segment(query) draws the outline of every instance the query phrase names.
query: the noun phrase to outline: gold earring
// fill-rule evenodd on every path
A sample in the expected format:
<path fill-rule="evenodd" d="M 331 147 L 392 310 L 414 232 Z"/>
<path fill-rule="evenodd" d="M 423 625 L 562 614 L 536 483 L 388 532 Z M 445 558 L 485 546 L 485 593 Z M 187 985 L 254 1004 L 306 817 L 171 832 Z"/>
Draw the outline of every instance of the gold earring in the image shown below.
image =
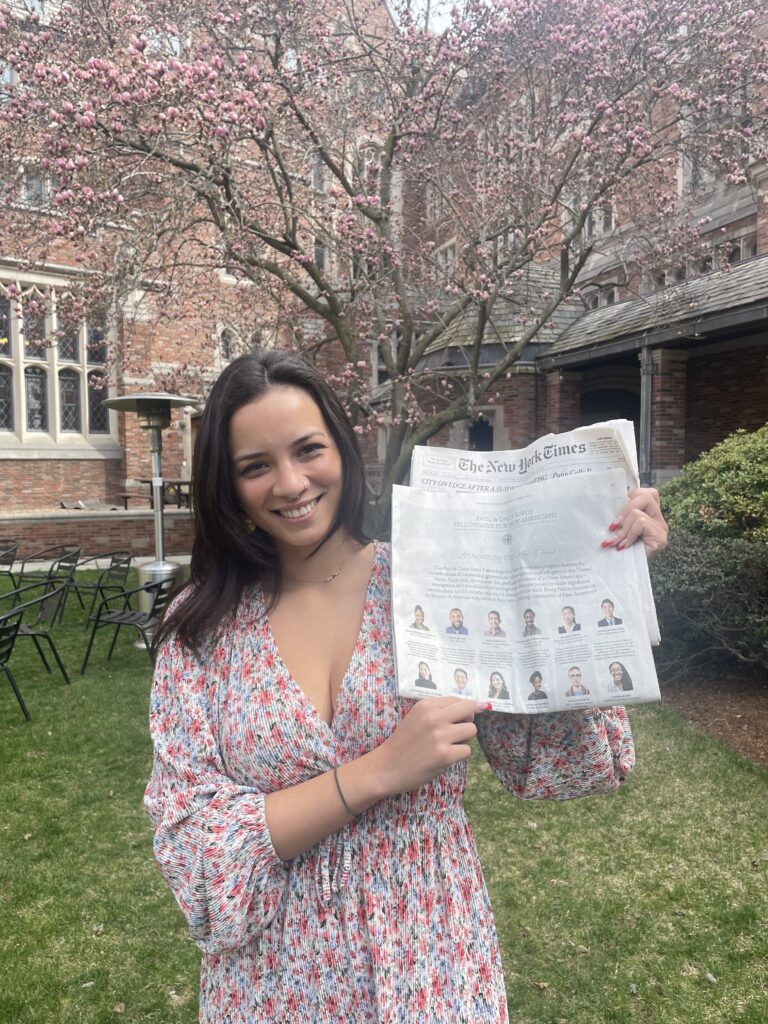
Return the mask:
<path fill-rule="evenodd" d="M 254 532 L 257 528 L 255 522 L 247 516 L 244 516 L 242 520 L 244 527 L 250 532 Z"/>

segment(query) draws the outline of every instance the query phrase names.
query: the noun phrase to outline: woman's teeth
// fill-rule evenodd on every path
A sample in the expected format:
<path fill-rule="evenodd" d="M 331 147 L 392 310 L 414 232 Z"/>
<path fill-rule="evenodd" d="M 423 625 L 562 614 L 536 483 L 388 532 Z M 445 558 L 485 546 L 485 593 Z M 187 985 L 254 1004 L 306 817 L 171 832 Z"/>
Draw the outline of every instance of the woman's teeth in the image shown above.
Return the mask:
<path fill-rule="evenodd" d="M 296 509 L 288 510 L 279 510 L 279 515 L 286 518 L 300 518 L 310 513 L 318 503 L 318 499 L 315 499 L 310 502 Z"/>

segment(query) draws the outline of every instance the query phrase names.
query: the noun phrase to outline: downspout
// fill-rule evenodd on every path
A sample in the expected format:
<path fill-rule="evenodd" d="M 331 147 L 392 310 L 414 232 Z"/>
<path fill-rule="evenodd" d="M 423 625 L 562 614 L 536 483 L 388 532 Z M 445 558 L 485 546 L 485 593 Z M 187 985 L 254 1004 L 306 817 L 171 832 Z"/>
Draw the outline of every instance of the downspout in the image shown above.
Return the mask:
<path fill-rule="evenodd" d="M 645 487 L 651 486 L 651 427 L 653 362 L 651 349 L 649 345 L 643 345 L 639 353 L 641 381 L 640 400 L 639 470 L 640 486 Z"/>

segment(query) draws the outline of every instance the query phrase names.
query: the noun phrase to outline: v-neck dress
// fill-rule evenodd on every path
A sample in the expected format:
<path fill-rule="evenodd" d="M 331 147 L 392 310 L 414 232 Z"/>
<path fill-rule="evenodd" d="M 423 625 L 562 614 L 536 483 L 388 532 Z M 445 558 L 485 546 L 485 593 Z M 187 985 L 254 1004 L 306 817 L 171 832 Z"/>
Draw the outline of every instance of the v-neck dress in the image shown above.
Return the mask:
<path fill-rule="evenodd" d="M 377 543 L 359 635 L 338 696 L 332 726 L 323 720 L 283 664 L 272 635 L 260 587 L 253 587 L 215 644 L 198 660 L 172 638 L 157 659 L 151 702 L 151 729 L 156 753 L 145 801 L 155 827 L 155 854 L 202 953 L 200 1022 L 214 1024 L 507 1024 L 507 1006 L 495 927 L 473 837 L 462 806 L 467 765 L 458 763 L 418 790 L 382 800 L 339 831 L 287 863 L 276 855 L 265 820 L 264 795 L 312 778 L 360 756 L 384 742 L 413 704 L 397 697 L 390 618 L 390 563 L 388 546 Z M 517 796 L 562 799 L 613 790 L 631 769 L 634 755 L 625 711 L 619 707 L 606 712 L 516 716 L 488 712 L 477 717 L 480 742 L 497 776 Z"/>

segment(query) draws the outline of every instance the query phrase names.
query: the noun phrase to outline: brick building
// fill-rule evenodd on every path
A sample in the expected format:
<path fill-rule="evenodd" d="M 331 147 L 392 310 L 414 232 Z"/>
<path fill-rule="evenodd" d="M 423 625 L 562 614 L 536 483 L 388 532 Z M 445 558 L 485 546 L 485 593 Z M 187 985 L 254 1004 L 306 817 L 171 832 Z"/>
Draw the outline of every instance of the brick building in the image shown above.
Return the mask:
<path fill-rule="evenodd" d="M 494 402 L 481 409 L 475 423 L 459 423 L 443 430 L 433 443 L 498 450 L 528 444 L 537 436 L 611 418 L 634 420 L 646 482 L 659 484 L 675 475 L 682 466 L 738 428 L 756 429 L 768 421 L 768 168 L 753 167 L 749 185 L 723 186 L 713 181 L 697 190 L 695 216 L 708 224 L 702 239 L 704 251 L 670 277 L 621 282 L 609 253 L 593 259 L 585 271 L 581 303 L 565 303 L 522 354 Z M 451 375 L 467 364 L 463 349 L 470 345 L 475 323 L 471 317 L 459 323 L 426 355 L 425 364 Z M 486 331 L 484 363 L 495 365 L 503 345 L 512 344 L 521 328 L 516 325 L 515 308 L 501 304 Z M 548 274 L 554 288 L 558 268 L 540 264 L 524 284 L 515 306 L 526 305 L 526 286 L 534 295 L 545 287 Z"/>

